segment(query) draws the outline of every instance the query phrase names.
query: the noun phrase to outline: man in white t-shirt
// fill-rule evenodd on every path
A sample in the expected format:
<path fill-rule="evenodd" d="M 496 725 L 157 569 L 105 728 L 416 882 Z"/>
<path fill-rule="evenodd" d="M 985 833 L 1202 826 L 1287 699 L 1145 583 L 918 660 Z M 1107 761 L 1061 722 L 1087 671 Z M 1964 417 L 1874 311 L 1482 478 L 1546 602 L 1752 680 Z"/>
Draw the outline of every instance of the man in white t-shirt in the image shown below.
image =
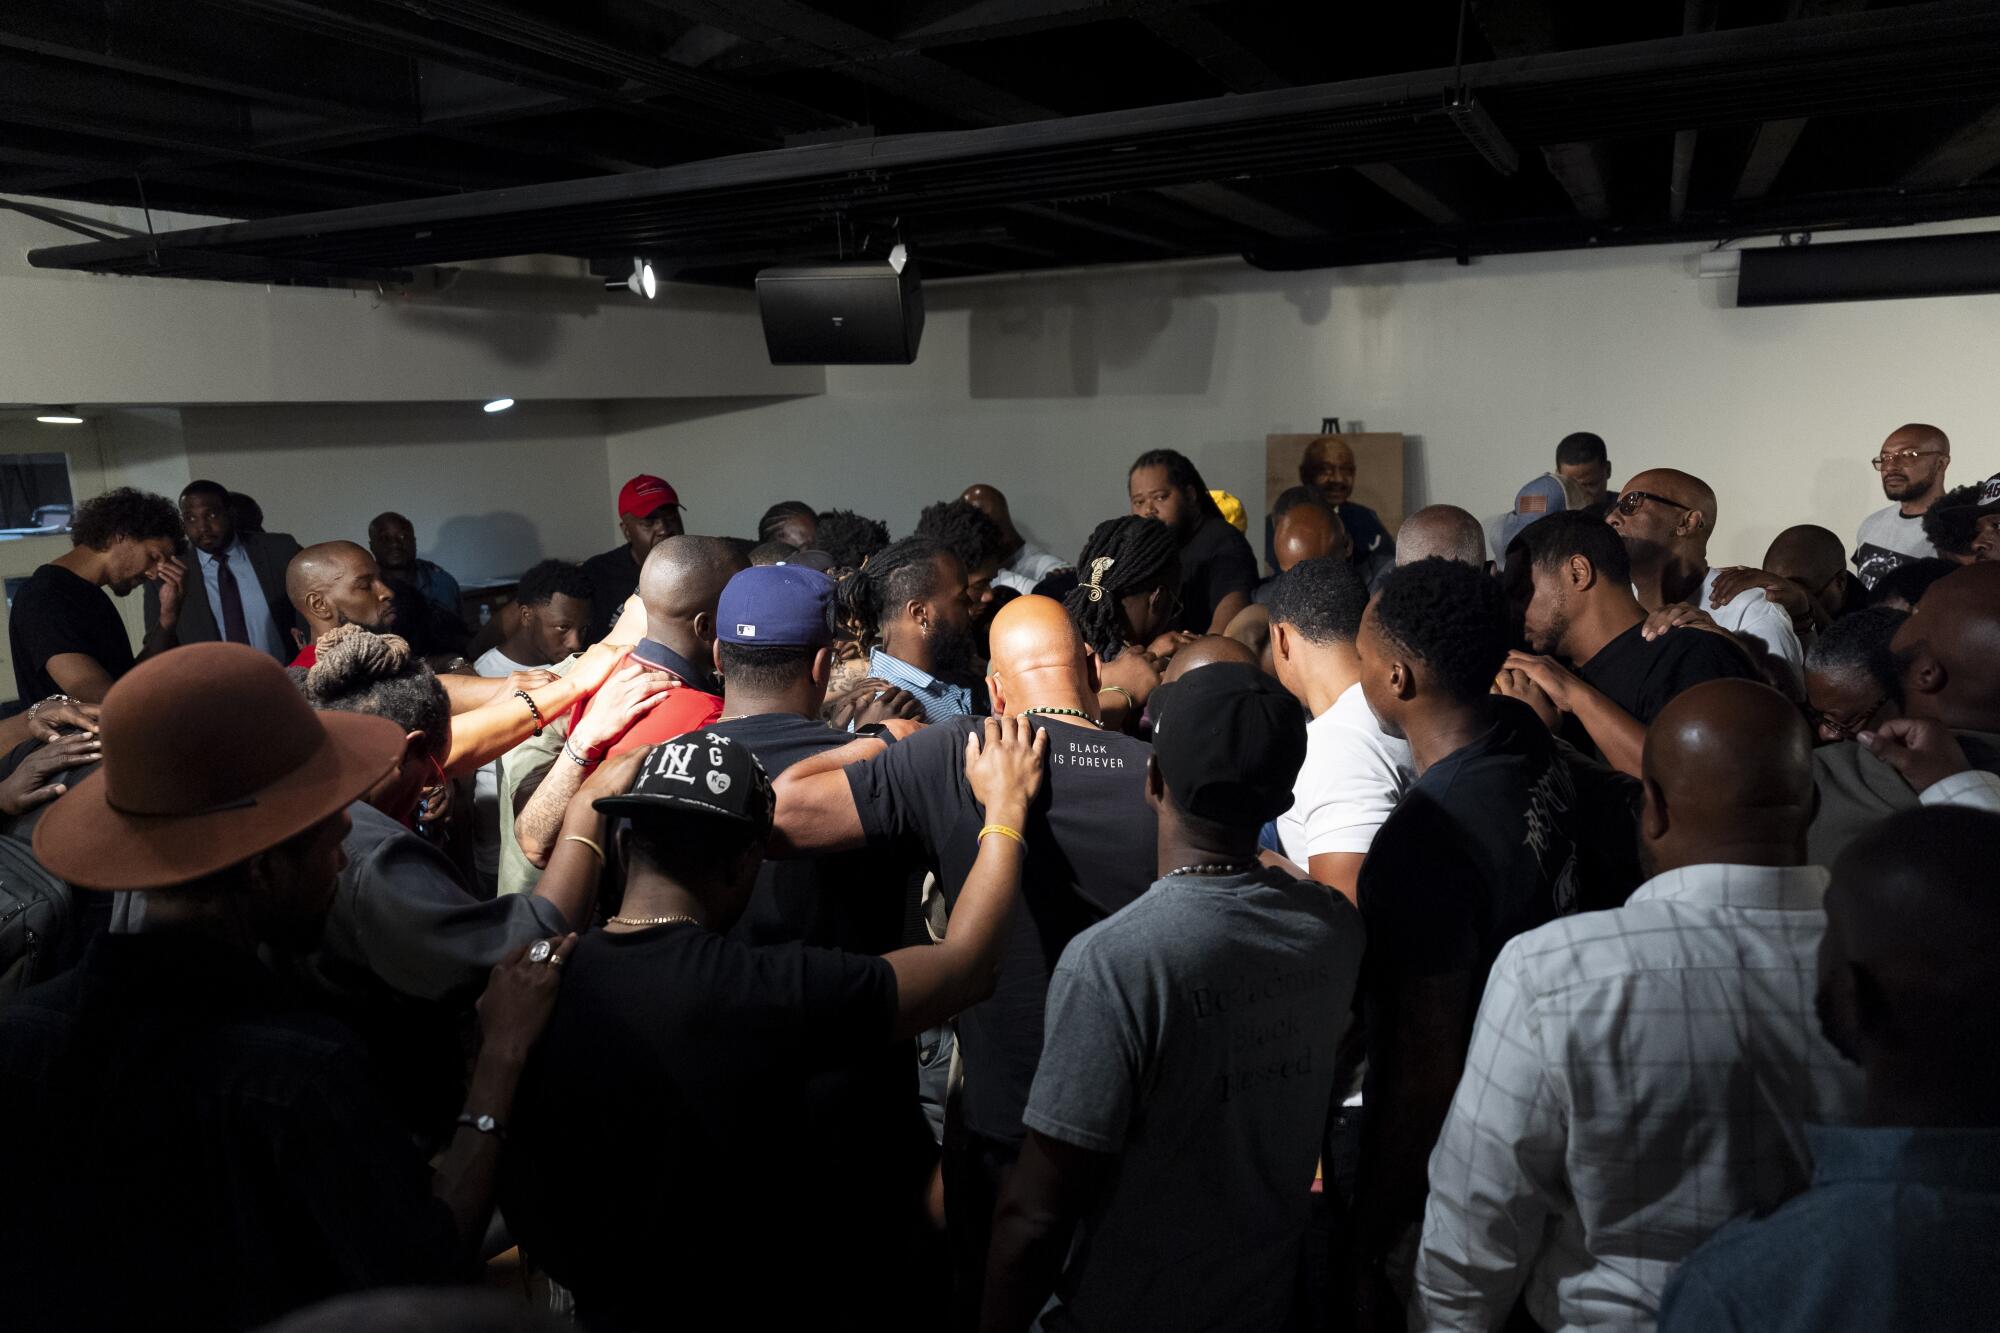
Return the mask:
<path fill-rule="evenodd" d="M 1316 879 L 1354 900 L 1361 867 L 1376 832 L 1416 776 L 1409 744 L 1382 731 L 1361 692 L 1354 644 L 1368 600 L 1368 592 L 1346 559 L 1325 557 L 1300 562 L 1274 580 L 1269 599 L 1272 663 L 1279 680 L 1309 712 L 1306 758 L 1294 785 L 1294 803 L 1276 822 L 1284 853 Z"/>
<path fill-rule="evenodd" d="M 1010 588 L 1024 595 L 1034 592 L 1039 584 L 1053 573 L 1071 568 L 1070 564 L 1026 539 L 1014 525 L 1006 498 L 997 488 L 985 483 L 977 483 L 967 488 L 960 498 L 987 515 L 1002 532 L 1001 563 L 993 578 L 994 584 Z"/>
<path fill-rule="evenodd" d="M 1893 503 L 1865 518 L 1858 529 L 1852 560 L 1863 584 L 1871 589 L 1882 577 L 1912 560 L 1936 557 L 1938 552 L 1923 530 L 1923 516 L 1945 489 L 1945 477 L 1950 461 L 1950 442 L 1942 430 L 1930 425 L 1915 423 L 1900 427 L 1885 439 L 1872 465 L 1878 470 L 1884 495 Z"/>
<path fill-rule="evenodd" d="M 1796 680 L 1803 679 L 1803 649 L 1789 614 L 1769 600 L 1763 588 L 1748 587 L 1720 606 L 1709 605 L 1719 571 L 1708 566 L 1705 550 L 1716 521 L 1717 503 L 1713 490 L 1698 478 L 1670 468 L 1642 472 L 1627 482 L 1606 518 L 1624 541 L 1630 557 L 1634 592 L 1649 613 L 1677 605 L 1693 606 L 1709 616 L 1719 627 L 1744 636 L 1755 636 L 1765 653 L 1783 662 Z"/>
<path fill-rule="evenodd" d="M 513 602 L 514 629 L 495 647 L 482 654 L 473 665 L 479 675 L 495 678 L 548 666 L 580 652 L 592 620 L 592 582 L 578 564 L 548 559 L 530 568 L 520 579 Z M 478 769 L 474 785 L 476 821 L 475 866 L 482 881 L 490 887 L 496 882 L 501 858 L 501 838 L 512 836 L 512 811 L 502 820 L 499 808 L 499 760 Z"/>

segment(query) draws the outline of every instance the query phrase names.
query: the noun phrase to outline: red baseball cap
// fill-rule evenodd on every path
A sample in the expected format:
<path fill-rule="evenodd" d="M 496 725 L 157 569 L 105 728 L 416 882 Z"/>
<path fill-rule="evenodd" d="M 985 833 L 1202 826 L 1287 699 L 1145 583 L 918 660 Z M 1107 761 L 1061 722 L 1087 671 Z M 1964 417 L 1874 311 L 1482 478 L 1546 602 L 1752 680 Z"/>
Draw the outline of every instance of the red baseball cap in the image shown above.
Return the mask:
<path fill-rule="evenodd" d="M 662 478 L 647 474 L 642 474 L 632 478 L 622 486 L 618 498 L 618 512 L 620 516 L 648 517 L 663 507 L 681 507 L 677 494 L 673 487 Z"/>

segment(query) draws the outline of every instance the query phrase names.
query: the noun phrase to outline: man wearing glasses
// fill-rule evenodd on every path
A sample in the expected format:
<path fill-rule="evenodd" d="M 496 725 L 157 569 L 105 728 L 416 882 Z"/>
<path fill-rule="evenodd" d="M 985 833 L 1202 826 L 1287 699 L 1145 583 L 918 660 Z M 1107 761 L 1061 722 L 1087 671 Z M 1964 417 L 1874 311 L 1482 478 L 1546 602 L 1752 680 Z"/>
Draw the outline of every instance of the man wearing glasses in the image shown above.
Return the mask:
<path fill-rule="evenodd" d="M 1803 671 L 1803 650 L 1789 614 L 1770 599 L 1762 587 L 1747 587 L 1719 606 L 1711 606 L 1713 587 L 1721 572 L 1708 566 L 1705 551 L 1716 521 L 1717 504 L 1713 489 L 1698 478 L 1671 468 L 1642 472 L 1628 482 L 1605 518 L 1627 546 L 1635 595 L 1648 612 L 1683 604 L 1699 609 L 1724 630 L 1758 639 L 1766 652 L 1785 661 L 1796 681 Z"/>
<path fill-rule="evenodd" d="M 1912 560 L 1935 557 L 1938 553 L 1923 531 L 1922 517 L 1945 489 L 1944 480 L 1950 461 L 1950 444 L 1944 433 L 1932 425 L 1908 424 L 1889 434 L 1872 463 L 1879 473 L 1883 492 L 1892 503 L 1868 516 L 1859 527 L 1853 561 L 1862 584 L 1872 589 L 1880 578 Z"/>

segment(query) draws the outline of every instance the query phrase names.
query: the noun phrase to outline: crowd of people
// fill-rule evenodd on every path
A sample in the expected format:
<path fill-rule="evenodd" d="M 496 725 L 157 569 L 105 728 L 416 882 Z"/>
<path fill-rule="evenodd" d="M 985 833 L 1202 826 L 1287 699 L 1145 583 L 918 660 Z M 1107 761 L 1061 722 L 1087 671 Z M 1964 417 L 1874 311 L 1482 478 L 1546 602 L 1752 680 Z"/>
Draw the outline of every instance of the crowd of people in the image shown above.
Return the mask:
<path fill-rule="evenodd" d="M 1171 449 L 1143 453 L 1074 561 L 1034 544 L 991 483 L 926 507 L 900 538 L 879 518 L 782 501 L 745 537 L 687 534 L 676 487 L 642 474 L 617 495 L 618 547 L 528 569 L 500 613 L 479 622 L 401 514 L 378 515 L 360 542 L 265 533 L 255 500 L 203 479 L 170 499 L 118 488 L 79 506 L 65 553 L 15 592 L 9 630 L 20 709 L 0 722 L 0 1132 L 14 1150 L 0 1218 L 9 1329 L 442 1327 L 1042 1329 L 1973 1330 L 2000 1304 L 2000 1038 L 1983 1010 L 2000 975 L 2000 906 L 1985 859 L 2000 843 L 2000 477 L 1950 489 L 1944 432 L 1906 425 L 1873 458 L 1887 504 L 1849 541 L 1813 524 L 1775 531 L 1759 568 L 1710 565 L 1719 496 L 1685 470 L 1615 471 L 1599 436 L 1571 434 L 1502 515 L 1432 504 L 1390 527 L 1354 498 L 1357 459 L 1338 436 L 1314 440 L 1266 519 L 1261 560 L 1244 507 Z M 535 1302 L 471 1291 L 494 1256 L 513 1252 Z M 136 650 L 112 599 L 143 587 L 145 632 Z"/>

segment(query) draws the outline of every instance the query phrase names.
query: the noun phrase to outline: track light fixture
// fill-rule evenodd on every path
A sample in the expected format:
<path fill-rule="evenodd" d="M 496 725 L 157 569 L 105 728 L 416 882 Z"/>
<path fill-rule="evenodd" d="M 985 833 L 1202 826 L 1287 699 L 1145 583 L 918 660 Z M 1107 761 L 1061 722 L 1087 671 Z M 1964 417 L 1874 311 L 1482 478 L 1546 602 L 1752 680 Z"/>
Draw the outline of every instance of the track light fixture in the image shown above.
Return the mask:
<path fill-rule="evenodd" d="M 85 418 L 75 414 L 73 409 L 54 409 L 37 415 L 36 420 L 41 423 L 55 425 L 72 425 L 85 424 Z"/>
<path fill-rule="evenodd" d="M 623 280 L 610 280 L 605 283 L 606 290 L 616 290 L 622 287 L 649 300 L 657 296 L 658 282 L 653 266 L 642 258 L 635 258 L 632 262 L 632 271 L 629 277 Z"/>
<path fill-rule="evenodd" d="M 501 397 L 486 402 L 483 406 L 483 412 L 493 414 L 505 411 L 515 406 L 515 400 L 511 397 Z"/>

